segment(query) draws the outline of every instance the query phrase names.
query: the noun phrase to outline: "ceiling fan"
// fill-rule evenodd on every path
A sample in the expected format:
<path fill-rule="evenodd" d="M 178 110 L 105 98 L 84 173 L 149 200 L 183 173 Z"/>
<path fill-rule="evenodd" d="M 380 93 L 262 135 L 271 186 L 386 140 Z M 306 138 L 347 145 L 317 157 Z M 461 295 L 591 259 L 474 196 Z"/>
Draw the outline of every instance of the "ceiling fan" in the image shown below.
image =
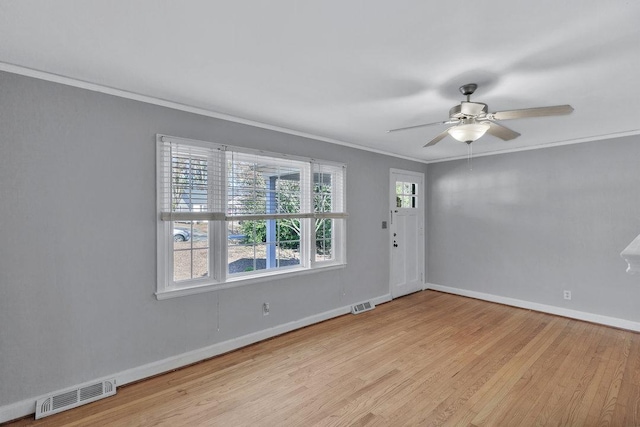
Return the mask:
<path fill-rule="evenodd" d="M 459 87 L 460 92 L 468 98 L 449 110 L 449 120 L 388 130 L 388 133 L 429 126 L 450 124 L 454 125 L 439 134 L 423 147 L 433 146 L 448 135 L 459 141 L 470 144 L 487 133 L 506 141 L 517 138 L 520 134 L 495 122 L 497 121 L 533 117 L 565 115 L 571 113 L 574 109 L 569 105 L 562 105 L 502 111 L 489 113 L 487 104 L 470 101 L 470 97 L 477 88 L 477 84 L 471 83 Z"/>

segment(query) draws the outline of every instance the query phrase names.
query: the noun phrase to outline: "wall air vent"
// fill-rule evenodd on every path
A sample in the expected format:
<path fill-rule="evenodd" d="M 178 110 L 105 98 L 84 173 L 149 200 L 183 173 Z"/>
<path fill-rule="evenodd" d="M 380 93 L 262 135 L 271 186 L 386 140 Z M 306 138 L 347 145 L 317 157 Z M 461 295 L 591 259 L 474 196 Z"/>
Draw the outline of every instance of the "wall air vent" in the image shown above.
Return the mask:
<path fill-rule="evenodd" d="M 116 394 L 116 381 L 113 379 L 94 383 L 84 386 L 53 393 L 37 400 L 36 407 L 35 418 L 37 419 L 70 409 Z"/>
<path fill-rule="evenodd" d="M 352 314 L 358 314 L 367 311 L 371 310 L 376 307 L 375 306 L 372 302 L 368 301 L 366 302 L 365 302 L 353 305 L 351 310 Z"/>

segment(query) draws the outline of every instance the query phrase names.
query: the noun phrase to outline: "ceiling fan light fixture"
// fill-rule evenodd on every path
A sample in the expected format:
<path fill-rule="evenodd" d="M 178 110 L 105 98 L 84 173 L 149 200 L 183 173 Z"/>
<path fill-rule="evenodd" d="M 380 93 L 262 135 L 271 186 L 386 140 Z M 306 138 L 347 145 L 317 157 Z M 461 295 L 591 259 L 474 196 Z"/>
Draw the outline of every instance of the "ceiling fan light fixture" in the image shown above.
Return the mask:
<path fill-rule="evenodd" d="M 452 127 L 448 129 L 448 133 L 455 139 L 461 142 L 470 143 L 475 141 L 481 137 L 486 133 L 490 126 L 489 122 L 474 122 L 470 123 L 463 123 L 459 125 Z"/>

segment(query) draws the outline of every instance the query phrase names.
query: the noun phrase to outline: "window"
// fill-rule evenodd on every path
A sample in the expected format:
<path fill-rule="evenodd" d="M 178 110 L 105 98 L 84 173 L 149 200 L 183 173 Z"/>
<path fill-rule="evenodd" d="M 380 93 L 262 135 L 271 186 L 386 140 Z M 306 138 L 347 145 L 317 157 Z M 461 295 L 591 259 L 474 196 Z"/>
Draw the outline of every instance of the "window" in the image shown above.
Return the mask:
<path fill-rule="evenodd" d="M 214 288 L 226 287 L 276 274 L 286 274 L 344 265 L 345 261 L 345 165 L 194 141 L 158 135 L 158 297 L 171 292 L 188 293 Z"/>
<path fill-rule="evenodd" d="M 417 206 L 417 184 L 409 182 L 404 182 L 396 181 L 396 207 L 401 208 L 406 208 L 415 209 Z"/>

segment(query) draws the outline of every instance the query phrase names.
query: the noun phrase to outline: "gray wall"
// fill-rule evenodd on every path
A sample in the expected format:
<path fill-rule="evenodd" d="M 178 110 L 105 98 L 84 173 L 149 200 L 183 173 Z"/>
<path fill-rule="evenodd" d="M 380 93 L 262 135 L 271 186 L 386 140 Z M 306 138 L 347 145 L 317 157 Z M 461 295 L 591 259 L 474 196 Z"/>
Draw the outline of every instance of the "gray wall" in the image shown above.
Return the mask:
<path fill-rule="evenodd" d="M 0 73 L 0 308 L 0 406 L 6 405 L 132 368 L 378 296 L 389 294 L 388 237 L 380 222 L 387 218 L 389 168 L 425 171 L 426 165 L 317 141 L 192 114 L 12 74 Z M 162 301 L 156 301 L 155 133 L 185 137 L 347 163 L 348 261 L 347 268 Z M 265 300 L 271 303 L 271 316 L 262 317 L 261 306 Z M 215 308 L 220 297 L 220 314 Z"/>
<path fill-rule="evenodd" d="M 436 284 L 636 321 L 640 321 L 640 277 L 625 274 L 626 264 L 619 254 L 640 232 L 640 136 L 633 136 L 473 159 L 471 171 L 465 161 L 446 162 L 429 165 L 427 177 L 428 189 L 427 217 L 428 245 L 428 282 Z M 563 301 L 562 290 L 572 290 L 572 301 Z"/>

